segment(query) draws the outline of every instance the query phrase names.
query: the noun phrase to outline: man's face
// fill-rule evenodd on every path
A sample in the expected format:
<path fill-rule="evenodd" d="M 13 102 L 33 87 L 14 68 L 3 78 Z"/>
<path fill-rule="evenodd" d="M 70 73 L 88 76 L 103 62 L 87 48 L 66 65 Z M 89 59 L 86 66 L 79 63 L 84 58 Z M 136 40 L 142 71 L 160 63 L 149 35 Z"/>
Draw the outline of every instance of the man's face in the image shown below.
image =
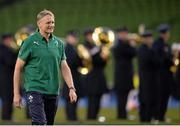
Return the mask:
<path fill-rule="evenodd" d="M 55 25 L 54 17 L 50 15 L 47 15 L 45 16 L 37 22 L 38 28 L 39 26 L 40 31 L 48 34 L 53 33 Z"/>
<path fill-rule="evenodd" d="M 165 38 L 167 41 L 170 37 L 170 32 L 168 30 L 165 34 Z"/>
<path fill-rule="evenodd" d="M 12 42 L 14 42 L 14 41 L 13 37 L 8 37 L 4 39 L 3 42 L 7 47 L 11 47 Z"/>
<path fill-rule="evenodd" d="M 78 42 L 78 38 L 74 36 L 70 35 L 69 34 L 66 38 L 66 40 L 69 44 L 76 45 Z"/>
<path fill-rule="evenodd" d="M 118 34 L 119 38 L 123 40 L 127 40 L 128 38 L 128 32 L 124 31 L 123 32 L 119 32 Z"/>
<path fill-rule="evenodd" d="M 153 41 L 153 37 L 151 36 L 147 37 L 146 38 L 145 36 L 144 41 L 147 45 L 152 45 L 154 40 Z"/>
<path fill-rule="evenodd" d="M 170 36 L 170 32 L 168 31 L 164 33 L 161 33 L 160 35 L 164 40 L 166 42 L 169 40 Z"/>
<path fill-rule="evenodd" d="M 88 42 L 93 43 L 92 33 L 88 33 L 85 37 Z"/>

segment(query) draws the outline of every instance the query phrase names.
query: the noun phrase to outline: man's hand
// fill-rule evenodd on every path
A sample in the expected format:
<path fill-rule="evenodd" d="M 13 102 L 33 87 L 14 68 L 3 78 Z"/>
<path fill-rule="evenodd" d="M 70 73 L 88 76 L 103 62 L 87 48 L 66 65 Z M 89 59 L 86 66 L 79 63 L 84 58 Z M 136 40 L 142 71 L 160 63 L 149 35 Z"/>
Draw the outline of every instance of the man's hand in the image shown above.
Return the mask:
<path fill-rule="evenodd" d="M 71 89 L 70 89 L 69 93 L 70 101 L 71 103 L 75 103 L 77 100 L 77 96 L 75 90 Z"/>
<path fill-rule="evenodd" d="M 21 103 L 22 98 L 21 100 L 21 95 L 19 94 L 14 94 L 13 103 L 15 107 L 20 108 L 22 107 L 22 101 Z"/>
<path fill-rule="evenodd" d="M 108 47 L 104 46 L 103 45 L 101 53 L 100 52 L 100 56 L 105 60 L 108 60 L 109 58 L 110 52 Z"/>

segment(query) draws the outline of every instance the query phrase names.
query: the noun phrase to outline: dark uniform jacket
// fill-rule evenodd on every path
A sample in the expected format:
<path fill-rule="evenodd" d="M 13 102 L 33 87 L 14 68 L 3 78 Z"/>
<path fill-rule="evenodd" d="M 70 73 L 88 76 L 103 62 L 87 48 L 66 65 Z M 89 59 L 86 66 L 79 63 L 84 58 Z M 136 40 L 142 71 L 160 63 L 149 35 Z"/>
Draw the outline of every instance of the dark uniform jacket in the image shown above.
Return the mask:
<path fill-rule="evenodd" d="M 15 52 L 11 49 L 2 44 L 0 44 L 0 93 L 3 98 L 5 97 L 6 98 L 12 97 L 13 89 L 13 78 L 15 63 L 16 63 L 17 53 Z"/>
<path fill-rule="evenodd" d="M 107 92 L 108 91 L 107 86 L 106 80 L 104 72 L 105 64 L 106 66 L 106 61 L 102 59 L 100 55 L 101 51 L 101 48 L 98 52 L 92 55 L 92 67 L 93 67 L 91 71 L 85 76 L 84 77 L 84 81 L 86 82 L 84 82 L 86 86 L 86 94 L 89 95 L 102 95 L 102 94 Z M 89 43 L 90 42 L 85 42 L 84 46 L 90 51 L 93 49 L 98 48 L 98 47 L 94 45 Z"/>
<path fill-rule="evenodd" d="M 65 53 L 67 58 L 66 60 L 71 70 L 72 75 L 74 83 L 75 89 L 76 87 L 76 92 L 78 96 L 78 97 L 82 97 L 84 95 L 83 90 L 84 92 L 83 84 L 81 79 L 81 75 L 78 71 L 78 67 L 82 66 L 82 64 L 81 60 L 78 55 L 76 50 L 75 47 L 69 44 L 68 43 L 65 47 Z M 66 83 L 64 83 L 63 88 L 63 96 L 67 97 L 65 98 L 69 97 L 69 91 L 67 86 Z"/>
<path fill-rule="evenodd" d="M 148 47 L 147 45 L 143 44 L 139 47 L 138 52 L 138 63 L 140 82 L 140 88 L 139 86 L 140 92 L 139 97 L 140 95 L 140 100 L 151 100 L 155 98 L 157 94 L 157 62 L 157 57 L 153 49 Z"/>
<path fill-rule="evenodd" d="M 115 86 L 114 89 L 118 92 L 129 92 L 129 90 L 133 89 L 133 67 L 132 60 L 135 56 L 136 55 L 136 51 L 135 48 L 131 47 L 127 42 L 122 42 L 122 40 L 118 39 L 120 40 L 117 40 L 116 44 L 113 48 L 113 54 L 115 62 L 115 75 L 114 82 Z"/>
<path fill-rule="evenodd" d="M 158 38 L 154 43 L 153 45 L 153 49 L 154 49 L 158 58 L 157 60 L 158 66 L 158 84 L 159 88 L 160 88 L 164 87 L 163 88 L 166 93 L 170 93 L 170 92 L 172 88 L 173 87 L 171 87 L 174 82 L 173 79 L 173 74 L 170 70 L 170 68 L 173 64 L 171 50 L 170 46 L 166 44 L 162 38 Z"/>

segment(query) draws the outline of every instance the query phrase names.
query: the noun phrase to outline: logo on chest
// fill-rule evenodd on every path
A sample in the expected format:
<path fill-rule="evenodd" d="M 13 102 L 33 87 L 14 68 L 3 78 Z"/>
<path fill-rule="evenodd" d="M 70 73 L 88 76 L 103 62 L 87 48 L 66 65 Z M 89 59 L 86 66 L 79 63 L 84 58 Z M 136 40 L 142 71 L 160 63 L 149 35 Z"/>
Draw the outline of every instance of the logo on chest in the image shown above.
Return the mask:
<path fill-rule="evenodd" d="M 37 45 L 39 45 L 39 42 L 35 41 L 33 43 Z"/>
<path fill-rule="evenodd" d="M 54 43 L 57 48 L 58 46 L 58 41 L 56 40 L 55 39 Z"/>

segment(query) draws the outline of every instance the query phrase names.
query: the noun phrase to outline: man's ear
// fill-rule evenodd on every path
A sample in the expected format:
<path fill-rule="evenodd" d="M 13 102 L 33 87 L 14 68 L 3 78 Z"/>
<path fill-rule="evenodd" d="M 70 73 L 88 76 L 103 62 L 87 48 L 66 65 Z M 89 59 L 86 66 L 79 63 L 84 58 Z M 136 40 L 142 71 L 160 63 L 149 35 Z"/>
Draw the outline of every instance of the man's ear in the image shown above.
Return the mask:
<path fill-rule="evenodd" d="M 39 28 L 40 25 L 40 21 L 37 21 L 37 25 Z"/>

